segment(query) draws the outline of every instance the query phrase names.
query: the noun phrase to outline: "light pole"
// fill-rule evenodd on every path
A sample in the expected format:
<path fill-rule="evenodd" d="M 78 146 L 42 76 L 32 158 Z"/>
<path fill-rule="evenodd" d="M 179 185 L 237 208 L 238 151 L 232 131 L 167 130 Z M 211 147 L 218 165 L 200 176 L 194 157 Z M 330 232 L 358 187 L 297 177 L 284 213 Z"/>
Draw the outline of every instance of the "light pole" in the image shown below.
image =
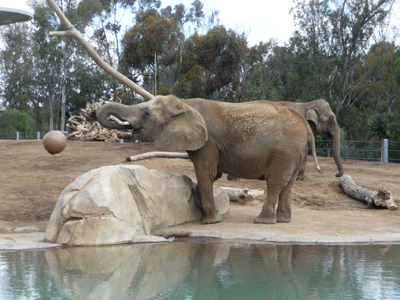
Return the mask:
<path fill-rule="evenodd" d="M 26 11 L 18 9 L 4 7 L 0 7 L 0 26 L 2 25 L 6 25 L 19 22 L 23 22 L 31 20 L 33 17 L 33 13 Z"/>

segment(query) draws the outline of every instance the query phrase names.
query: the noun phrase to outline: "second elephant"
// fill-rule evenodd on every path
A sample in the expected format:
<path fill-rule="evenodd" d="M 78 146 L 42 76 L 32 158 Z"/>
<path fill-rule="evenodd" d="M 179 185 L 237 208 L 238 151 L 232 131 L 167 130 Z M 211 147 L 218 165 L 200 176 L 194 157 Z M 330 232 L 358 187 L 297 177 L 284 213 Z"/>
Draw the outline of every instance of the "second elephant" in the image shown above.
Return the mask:
<path fill-rule="evenodd" d="M 298 112 L 306 118 L 314 134 L 322 135 L 326 135 L 330 138 L 332 145 L 332 153 L 339 172 L 335 176 L 340 177 L 343 175 L 344 171 L 340 156 L 340 130 L 335 115 L 332 111 L 328 102 L 322 99 L 312 101 L 303 103 L 299 102 L 278 101 L 277 103 L 291 108 Z M 299 171 L 298 180 L 301 180 L 305 178 L 304 174 L 306 163 L 304 162 Z"/>

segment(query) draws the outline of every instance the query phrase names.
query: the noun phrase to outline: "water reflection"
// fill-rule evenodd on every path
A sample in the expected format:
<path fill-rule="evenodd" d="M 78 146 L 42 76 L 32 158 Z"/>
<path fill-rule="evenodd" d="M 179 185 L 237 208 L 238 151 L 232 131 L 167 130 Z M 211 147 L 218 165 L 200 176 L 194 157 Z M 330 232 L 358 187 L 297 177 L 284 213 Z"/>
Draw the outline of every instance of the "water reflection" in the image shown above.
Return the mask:
<path fill-rule="evenodd" d="M 328 246 L 275 244 L 232 242 L 201 242 L 182 241 L 164 244 L 145 244 L 110 247 L 88 247 L 56 249 L 40 252 L 0 252 L 0 299 L 167 299 L 337 299 L 341 298 L 364 299 L 400 299 L 400 268 L 397 263 L 400 257 L 400 245 L 348 246 Z"/>

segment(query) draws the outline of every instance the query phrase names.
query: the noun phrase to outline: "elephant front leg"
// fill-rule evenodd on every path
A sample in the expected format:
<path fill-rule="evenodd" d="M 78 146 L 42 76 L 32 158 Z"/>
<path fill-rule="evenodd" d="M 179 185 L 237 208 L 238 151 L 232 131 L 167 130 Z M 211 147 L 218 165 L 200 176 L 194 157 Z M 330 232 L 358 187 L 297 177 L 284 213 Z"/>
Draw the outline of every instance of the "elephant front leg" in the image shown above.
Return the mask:
<path fill-rule="evenodd" d="M 201 206 L 200 210 L 201 210 L 203 218 L 202 221 L 203 224 L 209 224 L 221 222 L 222 220 L 221 216 L 217 214 L 217 211 L 214 198 L 213 191 L 213 185 L 212 181 L 208 182 L 209 181 L 204 181 L 198 178 L 197 193 L 200 199 L 199 203 Z"/>
<path fill-rule="evenodd" d="M 203 217 L 202 222 L 204 224 L 209 224 L 221 222 L 222 220 L 221 216 L 217 214 L 217 211 L 214 198 L 213 187 L 213 182 L 220 177 L 221 177 L 222 173 L 217 173 L 217 163 L 218 151 L 215 149 L 205 148 L 198 151 L 188 151 L 189 156 L 192 161 L 193 162 L 197 179 L 197 184 L 196 193 L 198 197 L 197 203 L 201 212 Z"/>

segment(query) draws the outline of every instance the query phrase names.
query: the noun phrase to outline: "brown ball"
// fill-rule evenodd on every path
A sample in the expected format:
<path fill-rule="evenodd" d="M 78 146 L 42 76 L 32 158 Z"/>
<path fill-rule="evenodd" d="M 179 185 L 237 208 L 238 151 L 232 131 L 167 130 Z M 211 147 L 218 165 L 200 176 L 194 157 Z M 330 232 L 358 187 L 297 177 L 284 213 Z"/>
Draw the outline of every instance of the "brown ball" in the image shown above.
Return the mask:
<path fill-rule="evenodd" d="M 49 131 L 44 137 L 43 141 L 43 145 L 47 152 L 53 155 L 57 154 L 63 151 L 66 147 L 66 138 L 64 134 L 62 132 L 58 131 Z"/>

